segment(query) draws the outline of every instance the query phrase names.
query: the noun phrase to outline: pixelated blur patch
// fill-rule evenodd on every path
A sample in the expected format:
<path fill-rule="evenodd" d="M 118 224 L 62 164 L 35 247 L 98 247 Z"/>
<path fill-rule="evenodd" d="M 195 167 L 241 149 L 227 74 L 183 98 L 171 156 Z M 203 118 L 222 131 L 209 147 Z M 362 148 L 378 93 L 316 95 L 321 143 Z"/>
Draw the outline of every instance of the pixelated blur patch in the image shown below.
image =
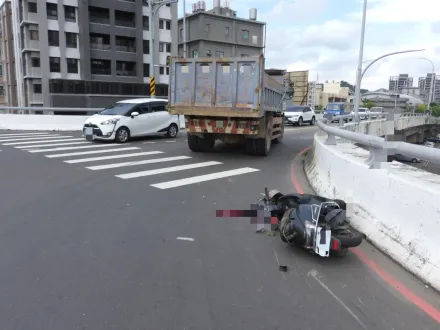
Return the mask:
<path fill-rule="evenodd" d="M 228 210 L 227 209 L 221 210 L 216 210 L 216 218 L 250 218 L 250 224 L 254 224 L 257 225 L 257 230 L 261 230 L 263 228 L 272 231 L 276 230 L 279 222 L 277 216 L 269 211 L 264 209 L 263 207 L 256 204 L 251 204 L 251 208 L 247 210 L 238 210 L 234 209 Z"/>

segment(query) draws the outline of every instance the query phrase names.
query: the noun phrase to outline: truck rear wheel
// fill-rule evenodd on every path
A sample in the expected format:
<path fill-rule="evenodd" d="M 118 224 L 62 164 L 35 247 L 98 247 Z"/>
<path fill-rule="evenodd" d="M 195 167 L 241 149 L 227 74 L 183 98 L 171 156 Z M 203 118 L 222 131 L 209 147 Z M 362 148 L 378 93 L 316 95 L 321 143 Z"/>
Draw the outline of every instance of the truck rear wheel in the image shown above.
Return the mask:
<path fill-rule="evenodd" d="M 198 138 L 198 144 L 200 151 L 205 152 L 209 152 L 213 149 L 215 144 L 215 140 L 211 134 L 205 134 L 203 138 Z"/>
<path fill-rule="evenodd" d="M 256 139 L 255 141 L 256 149 L 256 154 L 259 156 L 266 156 L 269 154 L 271 147 L 272 141 L 272 137 L 270 124 L 269 120 L 267 120 L 266 127 L 266 134 L 265 138 Z"/>
<path fill-rule="evenodd" d="M 201 150 L 201 149 L 198 142 L 199 142 L 199 138 L 197 136 L 187 133 L 187 141 L 189 149 L 194 152 L 200 152 Z"/>

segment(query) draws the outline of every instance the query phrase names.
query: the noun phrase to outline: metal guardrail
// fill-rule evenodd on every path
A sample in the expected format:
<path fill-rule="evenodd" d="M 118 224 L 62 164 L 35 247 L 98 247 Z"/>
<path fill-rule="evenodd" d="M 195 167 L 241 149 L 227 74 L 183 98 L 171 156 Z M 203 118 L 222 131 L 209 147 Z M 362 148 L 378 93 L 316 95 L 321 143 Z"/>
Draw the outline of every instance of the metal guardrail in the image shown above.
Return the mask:
<path fill-rule="evenodd" d="M 324 144 L 331 145 L 336 145 L 336 137 L 348 140 L 370 147 L 370 152 L 366 163 L 372 168 L 380 168 L 382 163 L 388 162 L 388 156 L 394 154 L 401 154 L 411 158 L 415 158 L 431 162 L 436 164 L 440 164 L 440 149 L 430 148 L 424 146 L 416 145 L 404 142 L 391 142 L 384 138 L 364 134 L 345 130 L 337 126 L 331 126 L 326 124 L 327 120 L 325 117 L 323 120 L 318 120 L 317 125 L 322 131 L 326 132 L 328 136 Z M 404 114 L 399 117 L 430 117 L 417 114 L 413 116 Z M 345 118 L 353 117 L 355 115 L 342 115 L 344 116 L 339 116 L 340 122 Z M 389 121 L 392 116 L 388 113 L 380 113 L 380 115 L 385 115 Z"/>

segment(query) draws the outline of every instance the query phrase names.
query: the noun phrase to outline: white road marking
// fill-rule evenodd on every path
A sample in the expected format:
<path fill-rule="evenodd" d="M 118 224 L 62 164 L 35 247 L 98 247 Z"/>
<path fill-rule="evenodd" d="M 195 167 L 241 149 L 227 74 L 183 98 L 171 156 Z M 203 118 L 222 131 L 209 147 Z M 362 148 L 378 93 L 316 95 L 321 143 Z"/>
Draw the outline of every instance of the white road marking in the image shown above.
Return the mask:
<path fill-rule="evenodd" d="M 153 170 L 143 171 L 131 173 L 116 175 L 116 177 L 124 179 L 128 179 L 153 175 L 167 173 L 184 170 L 191 169 L 199 168 L 209 166 L 217 165 L 222 164 L 221 162 L 211 161 L 207 162 L 197 163 L 192 164 L 177 166 L 157 169 Z"/>
<path fill-rule="evenodd" d="M 167 189 L 186 185 L 218 179 L 233 176 L 260 171 L 259 169 L 250 168 L 246 166 L 245 168 L 241 168 L 233 170 L 226 171 L 220 172 L 204 175 L 191 177 L 183 179 L 165 182 L 149 185 L 161 189 Z"/>
<path fill-rule="evenodd" d="M 171 141 L 164 141 L 168 143 L 173 143 L 177 141 L 173 140 L 169 140 Z"/>
<path fill-rule="evenodd" d="M 151 164 L 163 162 L 167 162 L 171 161 L 187 159 L 192 158 L 188 156 L 177 156 L 175 157 L 160 158 L 154 159 L 144 160 L 138 161 L 119 163 L 110 164 L 87 167 L 85 168 L 92 170 L 98 170 L 116 168 L 128 166 L 142 165 L 147 164 Z"/>
<path fill-rule="evenodd" d="M 50 155 L 45 155 L 45 157 L 50 158 L 56 158 L 63 157 L 76 156 L 90 154 L 105 153 L 122 151 L 131 150 L 137 150 L 142 148 L 136 147 L 129 147 L 127 148 L 109 149 L 94 151 L 77 152 L 73 153 L 56 154 Z"/>
<path fill-rule="evenodd" d="M 157 142 L 149 141 L 147 142 L 142 142 L 142 144 L 153 144 Z"/>
<path fill-rule="evenodd" d="M 189 241 L 193 242 L 195 240 L 193 238 L 185 237 L 178 237 L 175 239 L 179 240 L 182 240 Z"/>
<path fill-rule="evenodd" d="M 95 157 L 90 158 L 78 159 L 63 161 L 66 163 L 71 163 L 69 164 L 78 163 L 89 162 L 96 161 L 105 160 L 122 158 L 137 157 L 149 155 L 160 154 L 164 153 L 160 151 L 151 151 L 149 152 L 145 152 L 126 154 L 113 155 L 109 156 Z"/>
<path fill-rule="evenodd" d="M 27 152 L 33 153 L 50 152 L 64 151 L 71 150 L 85 149 L 98 148 L 118 147 L 123 145 L 107 144 L 95 144 L 87 146 L 67 147 L 52 148 L 46 149 L 31 150 Z M 129 144 L 124 144 L 127 145 Z"/>
<path fill-rule="evenodd" d="M 43 141 L 53 139 L 60 138 L 59 134 L 55 134 L 55 135 L 42 136 L 36 137 L 17 138 L 15 138 L 1 139 L 0 142 L 21 141 L 24 141 L 39 140 Z M 66 136 L 69 137 L 73 137 L 71 136 Z"/>
<path fill-rule="evenodd" d="M 43 144 L 20 146 L 15 146 L 15 148 L 20 149 L 36 148 L 45 147 L 50 147 L 61 146 L 70 145 L 87 144 L 91 142 L 85 141 L 79 141 L 77 142 L 60 143 L 48 144 Z"/>
<path fill-rule="evenodd" d="M 5 134 L 0 134 L 0 138 L 3 137 L 9 137 L 9 136 L 13 137 L 18 136 L 18 137 L 23 136 L 30 136 L 28 137 L 39 135 L 47 135 L 52 133 L 44 132 L 40 132 L 42 133 L 23 133 Z"/>
<path fill-rule="evenodd" d="M 58 137 L 59 139 L 50 140 L 44 141 L 34 141 L 20 142 L 4 143 L 1 145 L 22 145 L 31 144 L 46 143 L 61 142 L 80 141 L 80 140 L 83 141 L 86 139 L 82 138 L 65 138 L 61 139 L 63 137 Z"/>
<path fill-rule="evenodd" d="M 334 293 L 317 277 L 317 273 L 315 270 L 311 270 L 309 273 L 321 286 L 322 287 L 336 300 L 337 300 L 340 305 L 364 328 L 367 329 L 367 328 L 362 322 L 357 315 L 352 312 L 350 308 Z"/>

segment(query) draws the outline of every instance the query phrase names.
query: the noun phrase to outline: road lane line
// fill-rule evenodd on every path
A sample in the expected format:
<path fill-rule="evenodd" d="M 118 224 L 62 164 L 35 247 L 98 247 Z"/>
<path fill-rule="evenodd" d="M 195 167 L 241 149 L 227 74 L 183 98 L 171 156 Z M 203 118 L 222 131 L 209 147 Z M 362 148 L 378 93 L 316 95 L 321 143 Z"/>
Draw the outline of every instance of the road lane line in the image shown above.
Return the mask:
<path fill-rule="evenodd" d="M 212 161 L 208 161 L 208 162 L 197 163 L 185 165 L 170 167 L 157 169 L 153 170 L 143 171 L 131 173 L 116 175 L 115 176 L 122 179 L 128 179 L 141 177 L 154 175 L 159 174 L 167 173 L 184 170 L 204 167 L 222 164 L 221 162 Z"/>
<path fill-rule="evenodd" d="M 39 135 L 48 135 L 52 133 L 46 132 L 42 132 L 40 133 L 27 133 L 5 134 L 0 134 L 0 138 L 5 137 L 11 137 L 30 136 L 28 137 Z"/>
<path fill-rule="evenodd" d="M 175 239 L 180 240 L 189 241 L 193 242 L 194 240 L 194 238 L 184 237 L 178 237 Z"/>
<path fill-rule="evenodd" d="M 123 151 L 130 150 L 138 150 L 142 148 L 136 147 L 129 147 L 127 148 L 109 149 L 94 151 L 76 152 L 72 153 L 56 154 L 49 155 L 45 155 L 45 157 L 50 158 L 56 158 L 74 156 L 85 155 L 89 154 L 106 153 Z"/>
<path fill-rule="evenodd" d="M 5 139 L 1 139 L 0 142 L 20 141 L 26 141 L 37 140 L 41 140 L 42 142 L 46 140 L 55 139 L 62 137 L 60 136 L 50 135 L 52 136 L 37 137 L 29 138 Z M 67 137 L 73 137 L 71 136 L 64 136 Z"/>
<path fill-rule="evenodd" d="M 92 170 L 99 170 L 115 168 L 130 166 L 149 164 L 153 164 L 156 163 L 173 161 L 178 160 L 189 159 L 192 157 L 186 156 L 177 156 L 173 157 L 161 158 L 145 160 L 128 162 L 120 163 L 116 163 L 104 165 L 102 165 L 87 167 L 85 168 Z"/>
<path fill-rule="evenodd" d="M 96 161 L 105 160 L 122 158 L 137 157 L 149 155 L 160 154 L 164 153 L 165 152 L 157 151 L 152 151 L 148 152 L 144 152 L 127 154 L 123 154 L 107 156 L 97 157 L 78 159 L 63 161 L 66 163 L 71 163 L 69 164 L 78 163 L 89 162 Z"/>
<path fill-rule="evenodd" d="M 197 183 L 233 176 L 250 173 L 260 171 L 259 169 L 250 168 L 246 166 L 245 168 L 241 168 L 233 170 L 226 171 L 220 172 L 204 175 L 191 177 L 183 179 L 165 182 L 150 185 L 150 186 L 161 189 L 166 189 L 173 188 L 186 185 Z"/>
<path fill-rule="evenodd" d="M 64 151 L 71 150 L 85 149 L 98 148 L 119 147 L 124 145 L 122 145 L 118 144 L 94 144 L 92 145 L 87 146 L 67 147 L 52 148 L 46 149 L 31 150 L 27 152 L 33 153 L 50 152 Z M 125 145 L 129 145 L 130 144 L 125 144 Z"/>
<path fill-rule="evenodd" d="M 60 143 L 48 144 L 41 144 L 33 145 L 19 146 L 15 146 L 16 149 L 24 149 L 33 148 L 50 147 L 61 146 L 70 145 L 87 144 L 91 142 L 85 141 L 79 141 L 77 142 Z"/>
<path fill-rule="evenodd" d="M 61 139 L 61 137 L 59 137 L 60 139 L 49 140 L 45 141 L 32 141 L 20 142 L 4 143 L 1 145 L 22 145 L 31 144 L 46 143 L 61 142 L 80 141 L 80 140 L 84 141 L 86 139 L 82 138 L 65 138 Z"/>

